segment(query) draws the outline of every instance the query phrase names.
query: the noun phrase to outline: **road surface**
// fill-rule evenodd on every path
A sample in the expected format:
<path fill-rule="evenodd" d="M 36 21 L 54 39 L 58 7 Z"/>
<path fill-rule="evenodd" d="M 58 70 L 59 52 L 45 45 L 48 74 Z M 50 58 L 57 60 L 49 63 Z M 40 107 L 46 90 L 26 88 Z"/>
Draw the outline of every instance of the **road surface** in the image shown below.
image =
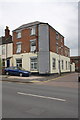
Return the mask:
<path fill-rule="evenodd" d="M 5 82 L 2 83 L 2 117 L 5 118 L 78 118 L 78 91 L 77 74 L 76 73 L 67 75 L 64 78 L 63 76 L 56 79 L 47 81 L 48 82 L 33 83 L 29 83 L 25 84 L 21 83 Z"/>

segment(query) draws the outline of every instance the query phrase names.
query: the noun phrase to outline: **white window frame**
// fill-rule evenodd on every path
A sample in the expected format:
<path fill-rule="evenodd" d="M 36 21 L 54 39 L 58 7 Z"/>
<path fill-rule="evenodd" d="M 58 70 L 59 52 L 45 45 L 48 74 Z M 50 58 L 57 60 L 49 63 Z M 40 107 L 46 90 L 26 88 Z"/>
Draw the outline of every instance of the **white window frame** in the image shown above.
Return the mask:
<path fill-rule="evenodd" d="M 17 38 L 21 38 L 21 32 L 17 32 Z"/>
<path fill-rule="evenodd" d="M 5 45 L 2 45 L 2 55 L 5 55 Z"/>
<path fill-rule="evenodd" d="M 59 53 L 58 45 L 56 45 L 56 52 Z"/>
<path fill-rule="evenodd" d="M 17 58 L 16 61 L 16 66 L 18 67 L 22 67 L 22 58 Z"/>
<path fill-rule="evenodd" d="M 59 34 L 60 33 L 56 32 L 56 40 L 60 39 L 59 38 Z"/>
<path fill-rule="evenodd" d="M 16 53 L 21 53 L 21 42 L 17 42 L 16 44 L 17 48 L 16 49 Z"/>
<path fill-rule="evenodd" d="M 63 41 L 63 37 L 61 35 L 61 44 Z"/>
<path fill-rule="evenodd" d="M 32 40 L 30 40 L 30 52 L 35 52 L 36 50 L 36 39 Z M 34 46 L 34 44 L 35 44 L 35 45 Z"/>
<path fill-rule="evenodd" d="M 52 68 L 55 69 L 56 69 L 56 58 L 52 58 Z"/>
<path fill-rule="evenodd" d="M 37 69 L 37 63 L 38 65 L 37 61 L 37 57 L 31 57 L 30 60 L 30 67 L 31 71 L 36 71 Z M 36 68 L 35 66 L 36 64 Z M 36 59 L 36 60 L 35 61 L 35 59 Z"/>
<path fill-rule="evenodd" d="M 32 27 L 30 33 L 31 36 L 36 34 L 36 27 Z"/>

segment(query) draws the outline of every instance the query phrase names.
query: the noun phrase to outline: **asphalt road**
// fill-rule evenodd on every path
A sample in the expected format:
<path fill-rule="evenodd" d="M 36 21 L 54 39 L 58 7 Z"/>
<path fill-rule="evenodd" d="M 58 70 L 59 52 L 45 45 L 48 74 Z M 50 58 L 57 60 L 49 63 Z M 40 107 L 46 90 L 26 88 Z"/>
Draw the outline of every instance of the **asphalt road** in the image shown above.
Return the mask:
<path fill-rule="evenodd" d="M 55 79 L 55 80 L 46 82 L 47 83 L 36 84 L 38 83 L 31 83 L 23 84 L 21 83 L 5 82 L 2 83 L 2 117 L 5 118 L 78 118 L 78 88 L 76 87 L 65 86 L 63 83 L 63 86 L 59 86 L 60 82 L 60 79 L 62 80 L 61 82 L 66 82 L 68 85 L 67 81 L 67 79 L 69 83 L 69 80 L 75 83 L 78 82 L 74 79 L 77 79 L 77 75 L 75 74 L 71 75 L 73 76 L 69 75 L 71 76 L 68 75 L 62 78 Z M 58 85 L 55 84 L 55 83 L 57 80 Z"/>

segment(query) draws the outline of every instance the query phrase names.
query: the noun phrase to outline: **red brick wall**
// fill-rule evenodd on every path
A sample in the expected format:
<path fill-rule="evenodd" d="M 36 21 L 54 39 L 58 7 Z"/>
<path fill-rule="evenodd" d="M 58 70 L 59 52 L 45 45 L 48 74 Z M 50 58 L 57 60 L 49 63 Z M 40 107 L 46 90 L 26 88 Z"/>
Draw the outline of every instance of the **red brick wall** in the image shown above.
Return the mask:
<path fill-rule="evenodd" d="M 15 32 L 13 32 L 13 54 L 16 54 L 17 45 L 15 44 L 18 42 L 22 42 L 22 47 L 21 45 L 22 49 L 21 47 L 21 53 L 29 53 L 30 51 L 30 40 L 35 39 L 36 39 L 36 45 L 38 50 L 38 41 L 37 37 L 39 37 L 37 35 L 38 31 L 38 27 L 36 27 L 36 35 L 30 36 L 30 28 L 22 30 L 21 33 L 21 38 L 17 38 L 17 33 Z"/>
<path fill-rule="evenodd" d="M 56 31 L 51 27 L 49 27 L 50 35 L 50 51 L 53 52 L 57 53 L 56 50 L 56 45 L 57 47 L 58 45 L 59 51 L 58 55 L 59 54 L 66 56 L 65 53 L 65 49 L 64 40 L 64 36 L 63 38 L 58 32 L 59 36 L 59 38 L 60 39 L 56 40 Z M 62 47 L 64 48 L 61 48 L 61 49 L 59 47 L 63 46 Z M 62 54 L 61 50 L 62 49 L 63 51 L 63 52 Z M 61 40 L 62 37 L 62 41 Z M 56 44 L 57 43 L 59 44 Z M 67 48 L 66 47 L 66 49 L 67 49 Z"/>

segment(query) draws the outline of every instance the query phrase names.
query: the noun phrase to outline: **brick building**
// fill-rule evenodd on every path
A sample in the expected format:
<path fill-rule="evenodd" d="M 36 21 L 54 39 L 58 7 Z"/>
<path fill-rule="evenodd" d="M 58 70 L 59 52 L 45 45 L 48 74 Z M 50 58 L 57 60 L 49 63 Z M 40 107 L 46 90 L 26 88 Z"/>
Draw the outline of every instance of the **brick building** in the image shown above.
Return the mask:
<path fill-rule="evenodd" d="M 70 57 L 71 64 L 72 63 L 74 62 L 75 64 L 75 71 L 80 72 L 80 56 L 74 56 Z"/>
<path fill-rule="evenodd" d="M 23 68 L 32 72 L 38 72 L 40 74 L 46 74 L 64 72 L 70 72 L 70 49 L 66 46 L 64 44 L 64 36 L 62 35 L 51 26 L 47 23 L 42 23 L 44 22 L 35 21 L 37 22 L 34 22 L 26 24 L 23 25 L 14 30 L 13 31 L 13 63 L 14 67 L 15 65 L 23 67 Z"/>

